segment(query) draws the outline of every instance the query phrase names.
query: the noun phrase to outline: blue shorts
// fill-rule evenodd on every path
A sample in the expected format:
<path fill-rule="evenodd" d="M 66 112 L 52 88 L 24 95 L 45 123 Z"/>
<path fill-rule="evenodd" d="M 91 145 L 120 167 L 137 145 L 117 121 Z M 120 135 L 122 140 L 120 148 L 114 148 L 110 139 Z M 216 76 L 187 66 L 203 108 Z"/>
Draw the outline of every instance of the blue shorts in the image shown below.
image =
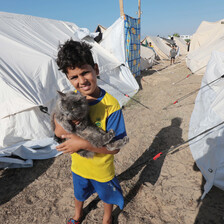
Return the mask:
<path fill-rule="evenodd" d="M 76 199 L 80 201 L 84 201 L 95 192 L 98 194 L 100 199 L 104 202 L 108 204 L 113 204 L 118 205 L 122 210 L 124 206 L 124 199 L 123 197 L 121 188 L 119 183 L 116 177 L 114 177 L 111 181 L 105 182 L 100 182 L 90 179 L 86 179 L 72 172 L 73 178 L 74 194 Z"/>

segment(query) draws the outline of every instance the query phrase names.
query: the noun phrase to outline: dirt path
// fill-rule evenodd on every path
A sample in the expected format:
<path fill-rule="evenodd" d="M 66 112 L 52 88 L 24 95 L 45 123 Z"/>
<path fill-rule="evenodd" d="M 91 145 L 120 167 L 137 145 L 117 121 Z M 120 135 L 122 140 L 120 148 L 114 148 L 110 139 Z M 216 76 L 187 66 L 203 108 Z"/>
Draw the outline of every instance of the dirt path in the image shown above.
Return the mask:
<path fill-rule="evenodd" d="M 142 90 L 134 97 L 149 109 L 133 101 L 123 109 L 127 132 L 130 138 L 130 142 L 115 158 L 116 172 L 121 183 L 125 198 L 125 209 L 121 212 L 118 208 L 113 209 L 114 223 L 129 224 L 133 223 L 146 224 L 194 224 L 209 224 L 213 223 L 218 224 L 224 223 L 224 192 L 214 187 L 212 189 L 202 202 L 198 202 L 202 192 L 203 181 L 201 173 L 197 170 L 188 145 L 175 152 L 166 154 L 167 150 L 187 140 L 190 117 L 193 110 L 196 93 L 174 105 L 170 105 L 176 100 L 200 87 L 201 76 L 192 75 L 186 78 L 190 72 L 185 65 L 185 61 L 182 57 L 176 65 L 168 66 L 170 62 L 154 66 L 148 71 L 142 73 L 143 77 L 141 81 Z M 64 223 L 72 215 L 74 209 L 72 183 L 70 169 L 70 155 L 62 155 L 55 159 L 34 162 L 34 168 L 0 171 L 0 223 L 8 224 L 15 223 L 30 223 L 45 224 Z M 85 204 L 86 215 L 83 224 L 100 223 L 103 213 L 103 205 L 96 195 L 92 195 Z M 163 150 L 163 155 L 155 161 L 151 158 Z"/>

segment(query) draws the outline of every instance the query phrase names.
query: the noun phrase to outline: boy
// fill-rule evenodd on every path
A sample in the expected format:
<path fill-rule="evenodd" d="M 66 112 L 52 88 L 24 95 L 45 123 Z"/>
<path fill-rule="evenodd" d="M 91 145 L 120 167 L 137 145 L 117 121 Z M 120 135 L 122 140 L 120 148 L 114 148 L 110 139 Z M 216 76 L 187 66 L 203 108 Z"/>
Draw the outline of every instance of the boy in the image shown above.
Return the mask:
<path fill-rule="evenodd" d="M 118 153 L 119 149 L 112 151 L 108 151 L 106 147 L 98 148 L 93 147 L 89 142 L 73 134 L 66 133 L 64 129 L 55 121 L 56 126 L 55 131 L 55 135 L 67 139 L 65 142 L 57 146 L 57 150 L 66 153 L 70 153 L 72 158 L 72 163 L 71 167 L 73 178 L 75 201 L 75 216 L 69 220 L 68 223 L 81 223 L 83 204 L 88 197 L 95 192 L 97 192 L 100 198 L 104 203 L 104 209 L 103 224 L 107 224 L 112 223 L 112 216 L 113 204 L 117 205 L 122 209 L 124 204 L 124 200 L 122 195 L 122 191 L 118 181 L 115 176 L 114 161 L 114 154 Z M 113 129 L 116 134 L 115 139 L 123 138 L 126 134 L 125 126 L 123 116 L 118 101 L 104 90 L 97 86 L 97 77 L 99 73 L 98 65 L 94 63 L 91 51 L 90 52 L 91 47 L 85 43 L 69 40 L 64 45 L 60 46 L 58 54 L 57 63 L 59 68 L 65 75 L 78 92 L 85 96 L 89 103 L 90 109 L 89 115 L 92 121 L 99 127 L 106 131 Z M 83 149 L 95 152 L 94 158 L 85 158 L 76 153 L 79 149 Z M 77 120 L 73 122 L 77 124 Z"/>
<path fill-rule="evenodd" d="M 172 49 L 170 51 L 170 55 L 171 59 L 170 64 L 171 65 L 175 63 L 175 57 L 177 53 L 175 47 L 175 45 L 172 45 Z"/>
<path fill-rule="evenodd" d="M 154 47 L 151 42 L 149 42 L 149 46 L 150 48 L 154 48 Z"/>

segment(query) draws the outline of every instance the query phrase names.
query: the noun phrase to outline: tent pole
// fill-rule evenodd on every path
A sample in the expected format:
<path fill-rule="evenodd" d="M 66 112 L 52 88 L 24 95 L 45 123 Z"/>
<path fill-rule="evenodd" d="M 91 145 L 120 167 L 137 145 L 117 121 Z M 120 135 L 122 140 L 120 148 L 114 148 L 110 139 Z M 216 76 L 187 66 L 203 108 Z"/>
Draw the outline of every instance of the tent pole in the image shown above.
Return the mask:
<path fill-rule="evenodd" d="M 142 17 L 141 16 L 141 0 L 138 0 L 138 18 Z"/>
<path fill-rule="evenodd" d="M 120 10 L 120 15 L 121 17 L 124 16 L 124 11 L 123 4 L 123 0 L 119 0 Z"/>

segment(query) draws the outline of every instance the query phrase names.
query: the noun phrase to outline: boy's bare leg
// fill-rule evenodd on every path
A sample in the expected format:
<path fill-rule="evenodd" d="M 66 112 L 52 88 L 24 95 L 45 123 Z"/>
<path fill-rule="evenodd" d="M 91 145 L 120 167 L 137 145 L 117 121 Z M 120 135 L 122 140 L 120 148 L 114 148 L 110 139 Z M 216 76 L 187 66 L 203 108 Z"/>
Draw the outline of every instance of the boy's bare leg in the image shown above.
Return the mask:
<path fill-rule="evenodd" d="M 112 224 L 112 216 L 113 204 L 110 204 L 104 203 L 104 213 L 103 220 L 103 224 Z"/>
<path fill-rule="evenodd" d="M 75 214 L 73 218 L 74 220 L 79 221 L 81 219 L 83 212 L 83 206 L 84 202 L 80 201 L 75 198 Z"/>

